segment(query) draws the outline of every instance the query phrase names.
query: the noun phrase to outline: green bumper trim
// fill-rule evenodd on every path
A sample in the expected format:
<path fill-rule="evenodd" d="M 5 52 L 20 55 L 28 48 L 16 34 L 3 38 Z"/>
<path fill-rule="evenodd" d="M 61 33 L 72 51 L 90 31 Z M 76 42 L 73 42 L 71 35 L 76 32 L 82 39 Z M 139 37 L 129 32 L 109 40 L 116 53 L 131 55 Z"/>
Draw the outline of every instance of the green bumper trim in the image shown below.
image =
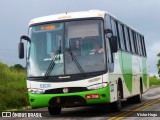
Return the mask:
<path fill-rule="evenodd" d="M 93 90 L 82 92 L 69 93 L 59 94 L 36 94 L 28 93 L 29 95 L 29 99 L 31 107 L 34 108 L 48 107 L 49 106 L 49 102 L 51 98 L 55 97 L 68 96 L 79 96 L 85 99 L 86 101 L 86 105 L 98 104 L 103 103 L 109 103 L 110 101 L 110 92 L 109 85 L 105 88 L 99 89 L 97 90 Z M 100 97 L 97 99 L 86 99 L 86 94 L 99 94 Z M 105 94 L 106 96 L 107 97 L 102 97 L 102 94 Z"/>

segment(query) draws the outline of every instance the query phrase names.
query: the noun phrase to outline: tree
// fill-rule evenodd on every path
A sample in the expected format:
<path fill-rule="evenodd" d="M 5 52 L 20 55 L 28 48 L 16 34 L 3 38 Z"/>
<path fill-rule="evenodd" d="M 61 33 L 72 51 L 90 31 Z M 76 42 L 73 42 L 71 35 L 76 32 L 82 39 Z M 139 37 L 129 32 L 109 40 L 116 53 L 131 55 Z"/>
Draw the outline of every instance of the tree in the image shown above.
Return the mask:
<path fill-rule="evenodd" d="M 21 70 L 25 70 L 25 69 L 22 65 L 18 64 L 16 64 L 10 68 L 16 70 L 18 71 Z"/>
<path fill-rule="evenodd" d="M 160 77 L 160 59 L 159 59 L 157 64 L 159 77 Z M 158 53 L 157 56 L 160 57 L 160 53 Z"/>

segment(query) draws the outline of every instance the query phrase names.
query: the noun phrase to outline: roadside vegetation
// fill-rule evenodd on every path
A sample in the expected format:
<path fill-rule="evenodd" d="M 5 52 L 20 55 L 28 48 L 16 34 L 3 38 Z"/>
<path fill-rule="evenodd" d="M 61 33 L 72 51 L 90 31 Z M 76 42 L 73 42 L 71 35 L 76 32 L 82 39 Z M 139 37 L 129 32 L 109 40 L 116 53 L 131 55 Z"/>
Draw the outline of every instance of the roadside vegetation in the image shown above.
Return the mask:
<path fill-rule="evenodd" d="M 150 78 L 150 86 L 160 86 L 160 78 L 155 77 L 157 76 L 153 76 L 151 77 Z"/>
<path fill-rule="evenodd" d="M 11 67 L 8 67 L 7 65 L 0 62 L 0 111 L 10 109 L 14 109 L 24 107 L 29 105 L 27 92 L 26 85 L 26 74 L 25 70 L 22 66 L 18 64 Z"/>
<path fill-rule="evenodd" d="M 158 60 L 157 64 L 158 72 L 160 78 L 160 59 Z M 159 52 L 157 55 L 159 59 L 160 57 L 160 53 Z"/>
<path fill-rule="evenodd" d="M 159 78 L 155 76 L 150 77 L 150 86 L 160 86 L 160 59 L 157 61 L 157 65 Z M 160 58 L 160 52 L 159 54 L 158 52 L 157 57 Z"/>

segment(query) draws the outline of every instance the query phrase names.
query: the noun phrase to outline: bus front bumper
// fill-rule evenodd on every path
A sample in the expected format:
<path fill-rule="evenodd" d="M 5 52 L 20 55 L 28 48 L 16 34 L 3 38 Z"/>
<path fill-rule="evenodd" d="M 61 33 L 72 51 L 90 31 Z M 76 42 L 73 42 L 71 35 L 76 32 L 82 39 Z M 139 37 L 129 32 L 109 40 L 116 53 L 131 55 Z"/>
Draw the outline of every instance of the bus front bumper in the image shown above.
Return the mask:
<path fill-rule="evenodd" d="M 106 87 L 101 89 L 95 90 L 86 91 L 82 92 L 69 93 L 57 94 L 37 94 L 29 93 L 29 101 L 32 108 L 38 108 L 51 106 L 58 107 L 56 106 L 65 107 L 80 106 L 89 105 L 98 104 L 109 103 L 110 101 L 110 91 L 109 86 Z"/>

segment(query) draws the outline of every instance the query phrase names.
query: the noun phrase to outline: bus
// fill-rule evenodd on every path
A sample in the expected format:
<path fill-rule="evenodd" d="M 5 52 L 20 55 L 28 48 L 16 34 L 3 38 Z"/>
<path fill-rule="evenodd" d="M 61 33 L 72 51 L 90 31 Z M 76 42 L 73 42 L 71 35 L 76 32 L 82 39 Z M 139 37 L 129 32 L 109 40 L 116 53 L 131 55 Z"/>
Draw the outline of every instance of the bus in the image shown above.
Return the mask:
<path fill-rule="evenodd" d="M 20 37 L 19 50 L 19 57 L 20 59 L 24 58 L 24 44 L 22 40 L 26 40 L 27 44 L 26 53 L 27 85 L 29 100 L 31 107 L 34 108 L 48 107 L 48 112 L 52 115 L 57 115 L 61 113 L 63 107 L 72 107 L 93 105 L 108 104 L 112 106 L 111 108 L 117 111 L 121 111 L 122 107 L 122 101 L 127 100 L 134 103 L 141 102 L 142 94 L 149 89 L 149 78 L 147 64 L 147 56 L 144 36 L 139 32 L 133 28 L 122 22 L 112 15 L 107 12 L 99 10 L 90 10 L 88 11 L 65 13 L 42 17 L 33 19 L 29 23 L 28 35 L 24 35 Z"/>

